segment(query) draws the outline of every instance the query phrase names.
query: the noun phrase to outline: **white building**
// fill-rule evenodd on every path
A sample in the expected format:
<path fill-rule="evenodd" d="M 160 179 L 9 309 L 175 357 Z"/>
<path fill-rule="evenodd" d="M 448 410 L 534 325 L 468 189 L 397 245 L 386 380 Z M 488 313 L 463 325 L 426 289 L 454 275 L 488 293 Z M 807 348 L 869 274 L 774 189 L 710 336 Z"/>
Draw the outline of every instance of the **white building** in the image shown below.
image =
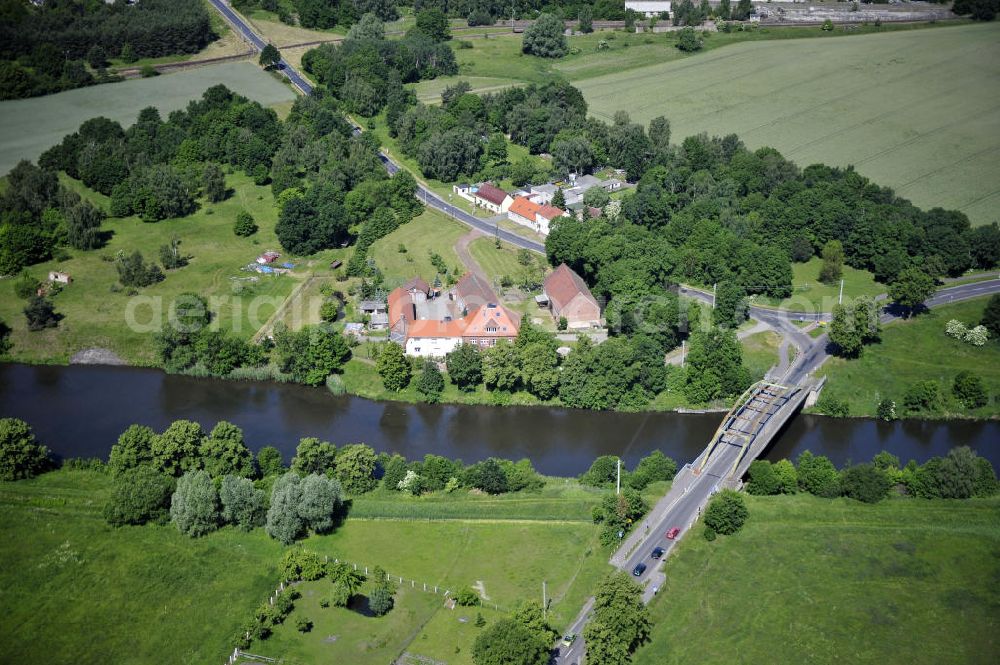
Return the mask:
<path fill-rule="evenodd" d="M 667 1 L 647 0 L 626 0 L 625 4 L 625 8 L 642 14 L 647 17 L 659 16 L 663 12 L 671 12 L 671 2 Z"/>

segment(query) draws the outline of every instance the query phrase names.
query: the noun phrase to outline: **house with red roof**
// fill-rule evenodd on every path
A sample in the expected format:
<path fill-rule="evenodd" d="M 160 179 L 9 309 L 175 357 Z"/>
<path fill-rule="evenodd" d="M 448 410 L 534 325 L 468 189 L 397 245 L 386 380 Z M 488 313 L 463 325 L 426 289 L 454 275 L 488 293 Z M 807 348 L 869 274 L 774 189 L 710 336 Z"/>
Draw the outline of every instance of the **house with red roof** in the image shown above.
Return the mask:
<path fill-rule="evenodd" d="M 487 182 L 479 185 L 473 193 L 473 200 L 476 205 L 489 210 L 497 214 L 502 214 L 507 212 L 514 199 L 506 192 L 500 189 L 491 183 Z"/>
<path fill-rule="evenodd" d="M 566 211 L 545 203 L 538 203 L 526 197 L 520 196 L 514 199 L 507 212 L 509 220 L 528 227 L 544 235 L 548 235 L 551 222 L 558 217 L 569 215 Z"/>
<path fill-rule="evenodd" d="M 586 284 L 578 274 L 563 263 L 545 278 L 543 285 L 543 291 L 552 315 L 557 318 L 565 317 L 571 328 L 601 327 L 601 307 L 590 291 Z"/>

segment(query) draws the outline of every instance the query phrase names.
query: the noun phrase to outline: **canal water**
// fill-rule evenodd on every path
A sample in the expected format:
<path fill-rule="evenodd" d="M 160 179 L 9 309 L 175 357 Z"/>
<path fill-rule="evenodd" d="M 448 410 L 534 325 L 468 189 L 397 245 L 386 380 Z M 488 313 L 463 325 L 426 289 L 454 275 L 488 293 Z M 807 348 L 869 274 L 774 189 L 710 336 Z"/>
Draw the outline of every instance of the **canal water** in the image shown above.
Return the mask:
<path fill-rule="evenodd" d="M 682 463 L 695 459 L 720 423 L 722 414 L 691 414 L 663 413 L 629 414 L 544 407 L 488 407 L 380 402 L 349 396 L 333 396 L 324 389 L 268 382 L 240 382 L 170 375 L 155 369 L 97 366 L 35 366 L 0 363 L 0 417 L 18 417 L 28 422 L 43 443 L 60 457 L 106 457 L 119 434 L 132 423 L 141 423 L 160 431 L 177 419 L 195 420 L 208 430 L 219 420 L 227 420 L 243 428 L 249 447 L 255 451 L 268 444 L 278 447 L 289 461 L 300 437 L 313 436 L 339 444 L 364 442 L 381 451 L 399 453 L 414 460 L 430 452 L 470 463 L 492 456 L 514 459 L 529 457 L 540 473 L 567 476 L 584 472 L 597 455 L 618 454 L 631 466 L 655 448 Z M 801 414 L 795 417 L 766 454 L 767 459 L 793 458 L 806 449 L 828 456 L 838 465 L 869 460 L 873 454 L 885 448 L 902 459 L 922 461 L 966 444 L 1000 468 L 1000 421 L 901 421 L 886 423 L 868 419 L 838 419 Z"/>

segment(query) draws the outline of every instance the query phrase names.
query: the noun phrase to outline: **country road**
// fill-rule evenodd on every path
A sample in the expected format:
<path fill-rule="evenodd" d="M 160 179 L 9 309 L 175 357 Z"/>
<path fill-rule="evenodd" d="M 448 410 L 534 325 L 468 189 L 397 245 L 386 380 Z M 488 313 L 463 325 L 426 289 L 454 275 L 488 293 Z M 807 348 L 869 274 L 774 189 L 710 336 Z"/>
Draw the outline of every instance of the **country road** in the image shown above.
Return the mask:
<path fill-rule="evenodd" d="M 417 197 L 428 206 L 487 234 L 499 236 L 501 240 L 518 247 L 544 254 L 545 249 L 542 243 L 524 238 L 518 235 L 496 227 L 488 222 L 477 218 L 446 202 L 418 181 Z M 238 32 L 258 51 L 262 50 L 266 43 L 237 12 L 222 0 L 208 0 Z M 279 63 L 280 71 L 286 76 L 297 90 L 306 95 L 312 93 L 313 87 L 304 76 L 283 58 Z M 380 152 L 380 157 L 388 172 L 393 175 L 401 167 L 384 152 Z M 358 134 L 362 130 L 357 126 L 355 130 Z"/>

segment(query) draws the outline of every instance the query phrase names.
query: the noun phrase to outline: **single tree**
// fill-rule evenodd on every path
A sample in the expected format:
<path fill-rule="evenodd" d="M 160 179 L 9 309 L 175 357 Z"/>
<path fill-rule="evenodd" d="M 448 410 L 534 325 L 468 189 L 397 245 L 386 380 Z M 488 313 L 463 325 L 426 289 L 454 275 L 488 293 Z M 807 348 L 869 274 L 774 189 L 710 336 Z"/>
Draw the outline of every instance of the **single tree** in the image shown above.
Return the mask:
<path fill-rule="evenodd" d="M 264 523 L 266 498 L 263 490 L 255 488 L 253 483 L 250 479 L 238 476 L 228 475 L 223 478 L 219 491 L 219 497 L 222 508 L 221 517 L 224 522 L 235 525 L 246 532 Z"/>
<path fill-rule="evenodd" d="M 473 662 L 477 665 L 544 665 L 549 662 L 549 645 L 536 633 L 513 618 L 506 618 L 489 625 L 477 636 L 473 648 Z"/>
<path fill-rule="evenodd" d="M 279 50 L 274 45 L 269 43 L 261 51 L 259 59 L 259 63 L 263 68 L 268 69 L 275 67 L 280 63 L 281 57 Z"/>
<path fill-rule="evenodd" d="M 311 474 L 303 479 L 300 484 L 301 494 L 297 511 L 299 516 L 303 521 L 303 527 L 318 533 L 327 533 L 333 529 L 343 501 L 343 494 L 340 482 L 336 479 L 331 479 L 321 475 Z"/>
<path fill-rule="evenodd" d="M 593 9 L 591 5 L 585 4 L 580 7 L 578 11 L 578 29 L 580 33 L 588 34 L 593 32 Z"/>
<path fill-rule="evenodd" d="M 98 70 L 105 68 L 107 64 L 107 55 L 103 47 L 95 43 L 87 52 L 86 59 L 91 68 Z"/>
<path fill-rule="evenodd" d="M 175 485 L 175 480 L 144 463 L 124 471 L 115 479 L 109 498 L 103 509 L 103 515 L 106 521 L 113 526 L 134 525 L 143 524 L 149 521 L 166 519 Z"/>
<path fill-rule="evenodd" d="M 473 344 L 461 344 L 446 356 L 446 364 L 449 378 L 461 391 L 472 392 L 478 384 L 482 382 L 482 358 L 478 346 Z"/>
<path fill-rule="evenodd" d="M 291 462 L 291 470 L 303 476 L 315 473 L 322 474 L 335 469 L 336 449 L 334 445 L 314 437 L 307 437 L 301 439 L 296 449 L 296 453 Z"/>
<path fill-rule="evenodd" d="M 363 444 L 350 444 L 342 447 L 337 456 L 336 465 L 336 475 L 346 492 L 353 495 L 363 494 L 374 489 L 377 484 L 376 474 L 378 459 L 374 451 L 370 446 Z"/>
<path fill-rule="evenodd" d="M 529 54 L 542 57 L 556 58 L 564 56 L 568 51 L 567 41 L 564 34 L 565 28 L 562 20 L 550 13 L 541 13 L 533 24 L 525 30 L 522 43 L 522 51 Z"/>
<path fill-rule="evenodd" d="M 265 529 L 269 535 L 287 545 L 292 543 L 304 533 L 305 527 L 303 520 L 299 513 L 299 506 L 301 502 L 301 496 L 300 477 L 295 472 L 288 472 L 277 479 L 273 486 L 270 503 L 266 517 Z"/>
<path fill-rule="evenodd" d="M 705 525 L 720 534 L 725 535 L 735 534 L 741 529 L 749 514 L 743 497 L 737 492 L 730 490 L 722 490 L 710 502 L 705 512 Z"/>
<path fill-rule="evenodd" d="M 828 284 L 836 284 L 841 279 L 844 259 L 844 252 L 842 243 L 838 240 L 830 240 L 824 246 L 822 250 L 822 266 L 819 275 L 819 281 Z"/>
<path fill-rule="evenodd" d="M 386 389 L 396 393 L 409 385 L 412 374 L 411 364 L 404 354 L 402 347 L 394 343 L 388 343 L 383 346 L 376 362 L 376 369 Z"/>
<path fill-rule="evenodd" d="M 956 375 L 952 386 L 953 394 L 964 407 L 971 409 L 979 408 L 988 404 L 988 395 L 986 391 L 985 385 L 981 377 L 972 373 L 967 371 L 963 371 Z"/>
<path fill-rule="evenodd" d="M 275 446 L 266 446 L 257 453 L 256 465 L 261 477 L 264 478 L 284 473 L 285 469 L 281 452 Z"/>
<path fill-rule="evenodd" d="M 679 31 L 676 46 L 679 49 L 686 52 L 694 52 L 703 49 L 703 40 L 695 31 L 693 27 L 685 27 Z"/>
<path fill-rule="evenodd" d="M 217 164 L 210 162 L 204 167 L 202 183 L 205 195 L 209 202 L 216 203 L 222 201 L 227 197 L 228 192 L 223 171 Z"/>
<path fill-rule="evenodd" d="M 416 12 L 415 29 L 422 33 L 436 42 L 442 42 L 451 39 L 450 27 L 447 16 L 440 9 L 432 8 Z"/>
<path fill-rule="evenodd" d="M 442 392 L 444 388 L 444 380 L 443 376 L 438 368 L 437 363 L 428 359 L 424 361 L 422 372 L 417 382 L 416 388 L 424 401 L 431 403 L 435 403 L 439 401 Z"/>
<path fill-rule="evenodd" d="M 889 294 L 893 301 L 908 310 L 908 314 L 912 314 L 916 310 L 922 306 L 924 302 L 935 291 L 935 283 L 933 278 L 923 271 L 917 268 L 907 268 L 901 272 L 889 286 Z"/>
<path fill-rule="evenodd" d="M 876 503 L 887 497 L 891 484 L 886 472 L 870 464 L 860 464 L 846 468 L 841 475 L 841 485 L 844 495 L 862 502 L 871 503 Z"/>
<path fill-rule="evenodd" d="M 565 196 L 561 188 L 557 188 L 553 196 L 551 201 L 551 205 L 556 208 L 565 209 L 566 205 L 566 201 Z"/>
<path fill-rule="evenodd" d="M 247 211 L 241 211 L 237 216 L 233 228 L 235 235 L 242 237 L 249 237 L 258 231 L 258 227 L 253 217 Z"/>
<path fill-rule="evenodd" d="M 23 311 L 27 320 L 27 326 L 29 331 L 36 332 L 49 328 L 56 327 L 61 317 L 55 310 L 54 306 L 51 301 L 44 297 L 35 295 L 31 297 L 27 305 Z"/>
<path fill-rule="evenodd" d="M 142 464 L 151 464 L 153 460 L 152 442 L 156 435 L 152 429 L 146 426 L 133 424 L 124 431 L 119 437 L 117 443 L 113 445 L 109 456 L 108 467 L 112 474 L 116 476 L 120 475 L 129 469 L 134 468 Z"/>
<path fill-rule="evenodd" d="M 179 480 L 171 501 L 170 515 L 173 523 L 181 533 L 193 537 L 204 535 L 218 528 L 220 519 L 217 493 L 210 477 L 204 470 L 185 473 Z"/>

